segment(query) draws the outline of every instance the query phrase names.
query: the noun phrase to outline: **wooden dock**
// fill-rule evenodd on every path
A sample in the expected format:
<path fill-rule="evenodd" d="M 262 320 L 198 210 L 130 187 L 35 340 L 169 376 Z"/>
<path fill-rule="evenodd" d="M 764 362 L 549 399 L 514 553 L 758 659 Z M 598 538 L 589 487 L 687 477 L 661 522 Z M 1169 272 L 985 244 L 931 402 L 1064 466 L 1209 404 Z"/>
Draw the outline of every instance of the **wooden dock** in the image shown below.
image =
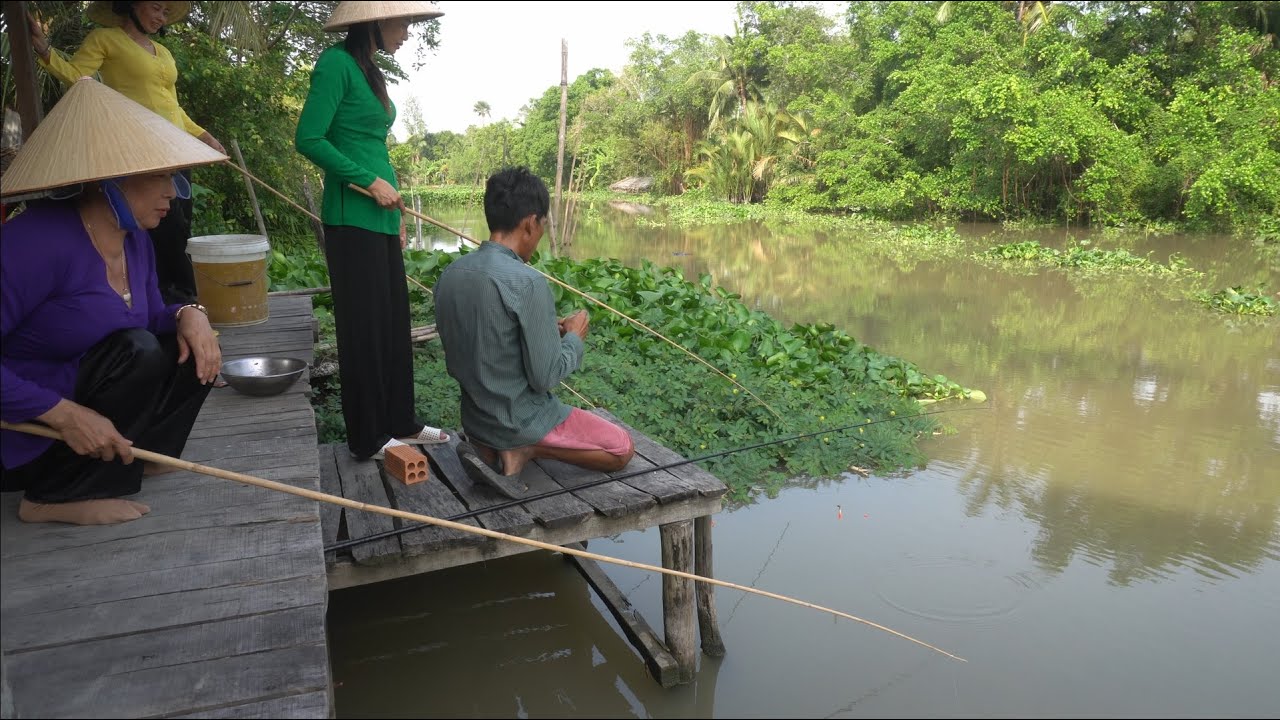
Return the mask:
<path fill-rule="evenodd" d="M 16 520 L 19 493 L 6 493 L 0 506 L 0 626 L 6 717 L 330 717 L 333 708 L 324 621 L 328 598 L 317 503 L 187 471 L 148 478 L 136 499 L 151 506 L 153 512 L 139 520 L 115 526 L 79 527 L 57 524 L 29 525 Z M 229 388 L 214 389 L 202 409 L 183 459 L 318 490 L 315 425 L 304 379 L 284 394 L 268 398 L 246 397 Z M 260 353 L 312 359 L 314 325 L 310 297 L 271 298 L 268 323 L 220 330 L 225 359 Z"/>
<path fill-rule="evenodd" d="M 320 474 L 323 491 L 366 503 L 448 519 L 554 545 L 579 547 L 588 540 L 659 525 L 664 567 L 689 572 L 711 573 L 711 515 L 719 511 L 727 488 L 719 479 L 691 464 L 610 481 L 605 474 L 550 460 L 538 460 L 526 467 L 520 478 L 534 494 L 564 491 L 550 497 L 518 504 L 467 477 L 456 454 L 457 437 L 448 444 L 423 447 L 431 462 L 431 480 L 406 486 L 372 461 L 355 461 L 343 445 L 320 447 Z M 527 546 L 445 528 L 428 527 L 326 552 L 330 588 L 335 590 L 473 563 L 535 550 Z M 689 680 L 696 660 L 695 593 L 692 582 L 663 575 L 665 643 L 659 639 L 593 561 L 574 558 L 575 564 L 609 607 L 660 683 L 668 686 Z M 320 508 L 326 548 L 405 528 L 403 520 L 334 506 Z M 620 476 L 677 462 L 684 458 L 628 427 L 638 451 L 626 468 L 611 475 Z M 697 611 L 704 651 L 722 655 L 711 587 L 701 583 L 697 589 Z M 475 514 L 493 505 L 513 506 Z M 596 413 L 619 423 L 605 411 Z"/>
<path fill-rule="evenodd" d="M 153 508 L 143 519 L 115 526 L 28 525 L 17 520 L 18 493 L 6 493 L 0 503 L 0 717 L 331 717 L 334 712 L 325 628 L 328 591 L 530 551 L 526 546 L 433 527 L 328 552 L 326 546 L 401 528 L 401 521 L 184 471 L 146 479 L 137 499 Z M 246 397 L 229 388 L 214 389 L 205 403 L 182 458 L 189 461 L 445 519 L 507 501 L 466 477 L 451 445 L 429 447 L 432 479 L 409 487 L 386 475 L 379 463 L 353 460 L 344 446 L 318 446 L 306 377 L 283 395 L 266 398 Z M 561 494 L 475 515 L 463 522 L 556 545 L 579 547 L 591 539 L 659 525 L 664 567 L 711 576 L 711 515 L 720 510 L 725 485 L 693 464 L 611 481 L 604 475 L 552 461 L 537 461 L 521 477 L 535 493 L 564 490 Z M 573 558 L 663 687 L 691 680 L 700 636 L 704 653 L 722 655 L 711 586 L 663 575 L 663 637 L 648 626 L 595 562 Z M 271 297 L 268 323 L 221 330 L 224 359 L 263 354 L 313 359 L 314 325 L 310 297 Z M 617 476 L 682 460 L 677 454 L 632 429 L 637 455 Z"/>

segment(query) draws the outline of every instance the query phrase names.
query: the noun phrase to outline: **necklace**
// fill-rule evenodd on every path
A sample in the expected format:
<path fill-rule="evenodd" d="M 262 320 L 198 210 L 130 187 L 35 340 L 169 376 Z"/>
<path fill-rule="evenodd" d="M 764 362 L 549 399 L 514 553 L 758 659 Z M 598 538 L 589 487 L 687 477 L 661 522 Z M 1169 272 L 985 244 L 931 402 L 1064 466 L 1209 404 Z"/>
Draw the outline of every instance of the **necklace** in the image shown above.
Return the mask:
<path fill-rule="evenodd" d="M 119 290 L 111 283 L 113 259 L 109 258 L 99 245 L 96 238 L 92 224 L 86 220 L 84 223 L 91 241 L 95 249 L 102 258 L 106 267 L 108 276 L 108 283 L 120 296 L 127 306 L 132 307 L 132 296 L 128 277 L 127 258 L 123 248 L 117 257 L 119 264 L 119 279 L 124 291 Z"/>

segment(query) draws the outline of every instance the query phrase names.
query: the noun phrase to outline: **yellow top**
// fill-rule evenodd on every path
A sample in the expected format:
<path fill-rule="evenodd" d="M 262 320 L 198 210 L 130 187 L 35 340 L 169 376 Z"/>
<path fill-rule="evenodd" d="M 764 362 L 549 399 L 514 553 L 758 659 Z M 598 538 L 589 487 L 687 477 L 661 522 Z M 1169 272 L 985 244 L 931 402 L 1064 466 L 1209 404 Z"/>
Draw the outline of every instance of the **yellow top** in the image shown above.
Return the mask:
<path fill-rule="evenodd" d="M 90 32 L 81 46 L 69 61 L 52 50 L 48 63 L 37 56 L 38 63 L 53 75 L 68 85 L 74 84 L 79 78 L 100 72 L 104 84 L 158 114 L 197 138 L 206 131 L 190 119 L 178 103 L 176 92 L 177 69 L 174 59 L 167 49 L 158 42 L 152 41 L 156 52 L 154 56 L 136 42 L 122 28 L 99 28 Z"/>

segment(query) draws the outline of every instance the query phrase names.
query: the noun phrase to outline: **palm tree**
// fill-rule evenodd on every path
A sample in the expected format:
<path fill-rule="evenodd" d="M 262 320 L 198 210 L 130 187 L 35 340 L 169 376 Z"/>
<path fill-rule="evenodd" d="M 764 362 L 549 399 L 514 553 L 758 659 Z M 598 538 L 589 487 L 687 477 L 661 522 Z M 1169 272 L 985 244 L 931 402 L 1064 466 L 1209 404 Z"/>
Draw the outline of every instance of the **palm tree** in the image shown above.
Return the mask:
<path fill-rule="evenodd" d="M 1023 28 L 1024 45 L 1029 36 L 1044 27 L 1049 21 L 1052 2 L 1018 0 L 1012 3 L 1006 2 L 1005 5 L 1012 5 L 1016 18 Z M 936 14 L 936 21 L 941 24 L 949 20 L 957 4 L 951 0 L 946 0 L 940 5 Z"/>
<path fill-rule="evenodd" d="M 473 112 L 479 117 L 488 120 L 491 116 L 491 105 L 485 101 L 477 101 L 473 107 Z"/>

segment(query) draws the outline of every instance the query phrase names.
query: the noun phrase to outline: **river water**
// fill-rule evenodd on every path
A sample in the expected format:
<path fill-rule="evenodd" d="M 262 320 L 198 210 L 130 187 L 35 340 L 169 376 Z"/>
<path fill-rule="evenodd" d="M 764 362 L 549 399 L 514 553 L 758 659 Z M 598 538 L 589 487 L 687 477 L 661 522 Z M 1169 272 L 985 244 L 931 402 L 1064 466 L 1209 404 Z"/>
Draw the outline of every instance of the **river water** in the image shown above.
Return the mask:
<path fill-rule="evenodd" d="M 1078 279 L 1051 270 L 1027 274 L 987 268 L 963 259 L 937 260 L 866 243 L 866 230 L 819 231 L 772 222 L 675 229 L 652 217 L 604 208 L 581 221 L 571 255 L 657 262 L 704 274 L 786 323 L 826 321 L 880 350 L 988 394 L 990 410 L 944 416 L 954 433 L 925 440 L 926 468 L 885 476 L 800 479 L 776 497 L 722 510 L 714 527 L 716 577 L 840 609 L 924 640 L 967 659 L 963 664 L 862 625 L 755 596 L 719 588 L 716 601 L 728 654 L 722 660 L 702 659 L 695 683 L 671 690 L 660 689 L 575 570 L 558 557 L 540 552 L 331 595 L 330 638 L 339 716 L 694 717 L 790 717 L 1060 715 L 1275 716 L 1280 706 L 1280 323 L 1257 324 L 1216 316 L 1143 282 Z M 993 226 L 961 225 L 959 233 L 993 243 L 1030 239 L 1060 247 L 1072 239 L 1164 260 L 1178 251 L 1214 290 L 1232 285 L 1280 287 L 1280 266 L 1246 241 L 1213 235 L 1120 235 L 1061 228 L 1007 232 Z M 608 564 L 604 570 L 661 632 L 660 578 Z M 593 541 L 593 552 L 660 565 L 657 529 Z M 446 208 L 432 214 L 477 238 L 487 236 L 476 209 Z"/>

